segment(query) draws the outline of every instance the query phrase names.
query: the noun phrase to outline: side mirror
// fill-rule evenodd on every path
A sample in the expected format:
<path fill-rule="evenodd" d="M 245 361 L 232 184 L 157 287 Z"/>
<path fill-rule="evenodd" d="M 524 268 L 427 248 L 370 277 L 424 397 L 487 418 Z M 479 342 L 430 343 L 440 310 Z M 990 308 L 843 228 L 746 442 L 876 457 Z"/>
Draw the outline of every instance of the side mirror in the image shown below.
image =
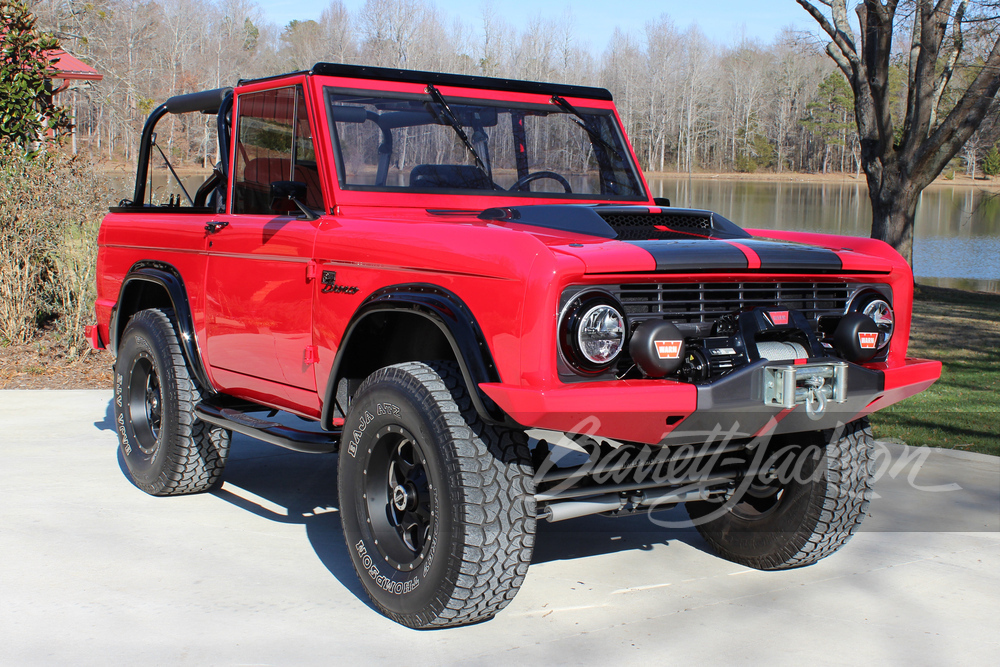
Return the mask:
<path fill-rule="evenodd" d="M 297 210 L 302 212 L 306 220 L 313 220 L 318 219 L 318 215 L 303 204 L 302 200 L 306 197 L 308 187 L 305 183 L 297 181 L 275 181 L 270 184 L 270 208 L 274 213 L 283 214 L 293 213 Z"/>
<path fill-rule="evenodd" d="M 289 213 L 298 210 L 294 200 L 301 200 L 305 198 L 307 191 L 307 187 L 305 183 L 294 181 L 275 181 L 270 184 L 270 196 L 271 198 L 270 209 L 276 213 Z"/>

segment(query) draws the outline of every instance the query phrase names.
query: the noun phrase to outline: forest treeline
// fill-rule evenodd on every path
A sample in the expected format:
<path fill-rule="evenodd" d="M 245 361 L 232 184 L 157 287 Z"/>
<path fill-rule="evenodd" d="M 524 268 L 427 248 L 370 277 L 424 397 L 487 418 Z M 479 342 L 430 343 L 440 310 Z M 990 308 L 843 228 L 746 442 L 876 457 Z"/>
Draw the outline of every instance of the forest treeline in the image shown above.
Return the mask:
<path fill-rule="evenodd" d="M 514 25 L 504 18 L 500 4 L 484 3 L 477 24 L 467 24 L 446 15 L 429 0 L 368 0 L 353 13 L 339 0 L 332 0 L 317 21 L 294 21 L 283 27 L 266 22 L 258 5 L 250 0 L 45 0 L 33 4 L 41 27 L 56 34 L 65 48 L 103 73 L 103 81 L 74 88 L 59 99 L 74 108 L 79 149 L 109 160 L 132 161 L 142 123 L 153 108 L 171 95 L 234 84 L 240 79 L 307 69 L 319 61 L 361 64 L 600 86 L 611 90 L 643 168 L 656 171 L 859 171 L 859 152 L 850 87 L 824 51 L 823 42 L 785 29 L 771 44 L 741 37 L 724 44 L 707 38 L 697 27 L 679 28 L 666 13 L 650 20 L 641 33 L 617 31 L 600 54 L 575 37 L 574 26 L 583 21 L 613 19 L 609 16 L 537 17 L 525 25 Z M 180 162 L 210 164 L 218 159 L 209 117 L 188 115 L 161 124 L 159 142 Z M 1000 122 L 995 108 L 962 152 L 962 168 L 975 175 L 1000 139 Z M 897 84 L 889 87 L 900 111 L 905 106 L 906 53 L 899 52 Z M 958 91 L 966 82 L 964 72 L 957 72 L 951 85 Z"/>

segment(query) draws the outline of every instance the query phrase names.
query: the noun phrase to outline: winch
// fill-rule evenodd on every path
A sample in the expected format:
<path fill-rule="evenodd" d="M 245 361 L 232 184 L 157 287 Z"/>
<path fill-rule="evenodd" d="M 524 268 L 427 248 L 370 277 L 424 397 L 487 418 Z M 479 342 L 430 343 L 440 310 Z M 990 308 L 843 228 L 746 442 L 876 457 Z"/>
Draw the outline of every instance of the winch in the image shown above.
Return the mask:
<path fill-rule="evenodd" d="M 809 320 L 799 310 L 774 307 L 758 307 L 724 316 L 714 322 L 706 335 L 691 335 L 691 325 L 677 324 L 663 320 L 649 320 L 639 325 L 632 334 L 629 345 L 631 359 L 646 377 L 657 378 L 673 376 L 699 385 L 716 380 L 743 366 L 759 361 L 791 362 L 765 366 L 762 392 L 763 404 L 790 410 L 803 403 L 809 417 L 818 421 L 825 413 L 829 402 L 842 403 L 846 400 L 848 363 L 830 358 L 839 357 L 855 363 L 871 360 L 875 352 L 865 343 L 878 332 L 875 322 L 863 313 L 852 313 L 843 317 L 831 337 L 832 344 L 819 339 Z"/>
<path fill-rule="evenodd" d="M 658 359 L 643 354 L 642 346 L 629 345 L 633 360 L 648 377 L 661 377 L 675 370 L 678 377 L 686 381 L 700 384 L 717 379 L 742 366 L 761 360 L 803 362 L 811 358 L 829 356 L 834 352 L 818 339 L 808 319 L 798 310 L 769 307 L 758 307 L 751 310 L 725 315 L 713 323 L 709 335 L 701 337 L 684 337 L 683 356 L 681 363 L 665 365 Z M 662 323 L 651 326 L 653 322 L 645 322 L 635 331 L 643 341 L 648 330 L 663 331 Z M 683 331 L 684 324 L 675 328 Z"/>

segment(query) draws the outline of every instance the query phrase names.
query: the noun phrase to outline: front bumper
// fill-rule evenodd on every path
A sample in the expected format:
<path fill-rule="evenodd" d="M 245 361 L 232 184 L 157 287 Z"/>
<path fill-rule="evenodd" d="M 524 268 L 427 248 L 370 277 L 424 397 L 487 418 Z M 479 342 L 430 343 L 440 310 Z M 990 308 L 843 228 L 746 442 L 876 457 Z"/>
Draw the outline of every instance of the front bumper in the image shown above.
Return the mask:
<path fill-rule="evenodd" d="M 523 426 L 647 444 L 679 444 L 703 442 L 714 433 L 716 437 L 751 437 L 765 433 L 790 433 L 827 429 L 849 422 L 923 391 L 941 376 L 941 362 L 921 359 L 907 359 L 902 365 L 872 364 L 866 367 L 849 363 L 846 398 L 843 403 L 829 403 L 821 416 L 808 415 L 803 404 L 792 409 L 764 406 L 762 391 L 764 368 L 780 363 L 761 361 L 744 367 L 711 383 L 697 386 L 672 380 L 622 380 L 532 388 L 496 383 L 481 383 L 480 388 L 513 419 Z"/>

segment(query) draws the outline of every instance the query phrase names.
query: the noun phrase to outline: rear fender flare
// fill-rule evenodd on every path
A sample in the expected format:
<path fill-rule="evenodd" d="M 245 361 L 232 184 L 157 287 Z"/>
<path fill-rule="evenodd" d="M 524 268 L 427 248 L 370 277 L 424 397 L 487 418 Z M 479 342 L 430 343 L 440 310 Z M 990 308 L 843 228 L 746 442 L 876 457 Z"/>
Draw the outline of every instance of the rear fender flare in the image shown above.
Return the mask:
<path fill-rule="evenodd" d="M 143 308 L 138 301 L 143 287 L 152 284 L 158 286 L 166 293 L 174 312 L 174 321 L 182 351 L 195 380 L 204 392 L 215 393 L 202 361 L 195 334 L 191 310 L 184 282 L 179 272 L 172 266 L 163 262 L 141 261 L 132 266 L 123 281 L 116 304 L 112 311 L 109 330 L 111 351 L 116 355 L 121 336 L 130 317 Z"/>

